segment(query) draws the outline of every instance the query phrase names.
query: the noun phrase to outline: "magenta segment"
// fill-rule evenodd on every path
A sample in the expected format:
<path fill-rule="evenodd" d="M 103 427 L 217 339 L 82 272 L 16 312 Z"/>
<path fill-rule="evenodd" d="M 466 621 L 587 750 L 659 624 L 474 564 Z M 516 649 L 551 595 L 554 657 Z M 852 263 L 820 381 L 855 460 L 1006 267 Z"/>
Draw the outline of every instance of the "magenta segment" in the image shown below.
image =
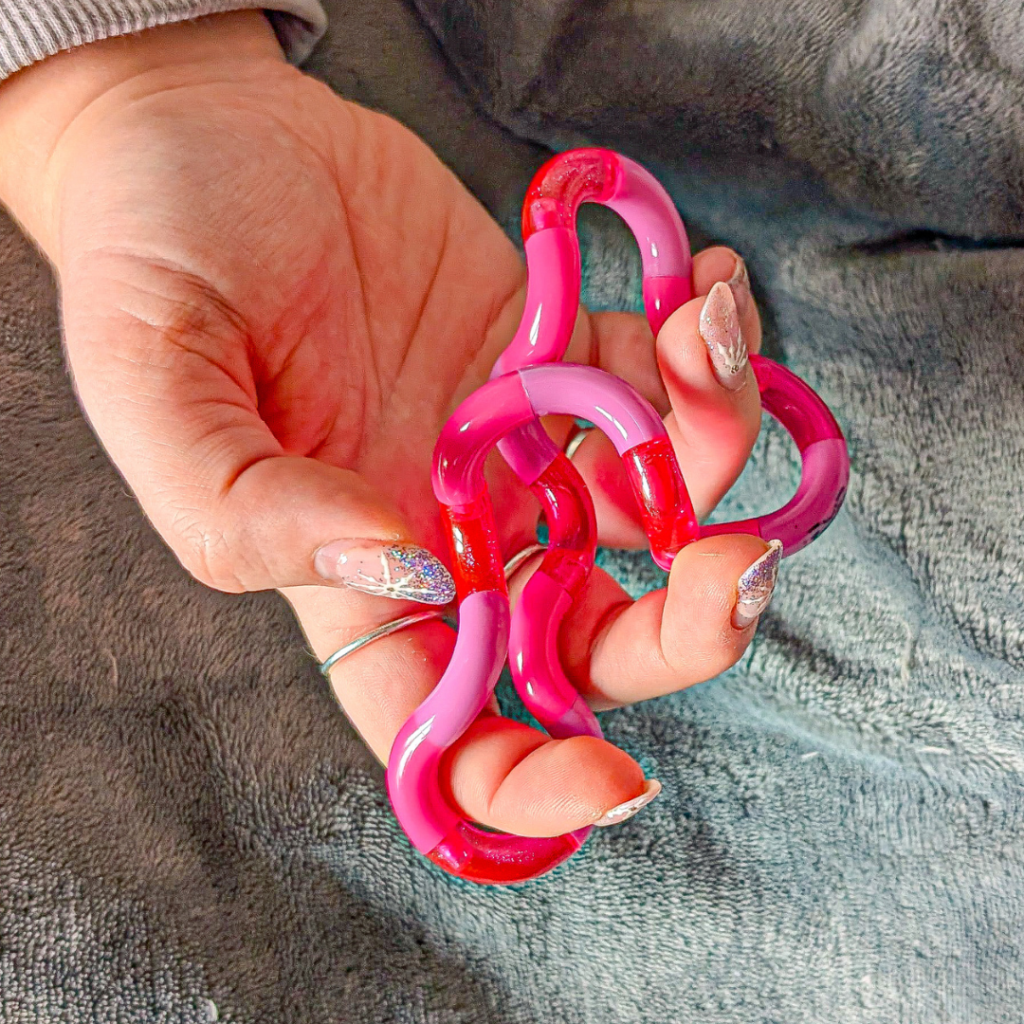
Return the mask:
<path fill-rule="evenodd" d="M 700 527 L 700 538 L 729 534 L 743 534 L 762 537 L 762 518 L 753 518 L 744 520 L 715 524 L 705 524 Z M 764 539 L 773 539 L 769 536 Z M 784 555 L 788 553 L 784 549 Z"/>
<path fill-rule="evenodd" d="M 802 464 L 801 480 L 796 494 L 784 507 L 757 519 L 701 527 L 701 537 L 746 532 L 782 542 L 784 556 L 792 555 L 806 546 L 823 532 L 835 517 L 844 500 L 849 478 L 849 457 L 846 443 L 835 419 L 823 401 L 808 385 L 786 368 L 761 356 L 752 355 L 750 359 L 761 394 L 763 407 L 791 434 L 801 452 Z"/>
<path fill-rule="evenodd" d="M 588 419 L 607 435 L 620 455 L 639 444 L 657 437 L 667 436 L 663 422 L 652 406 L 626 383 L 598 368 L 571 364 L 547 364 L 521 369 L 518 373 L 535 414 L 539 416 L 555 413 L 566 414 Z"/>
<path fill-rule="evenodd" d="M 539 420 L 534 419 L 529 423 L 512 431 L 496 445 L 508 465 L 525 485 L 530 486 L 547 471 L 561 453 L 544 429 Z"/>
<path fill-rule="evenodd" d="M 458 633 L 451 661 L 436 687 L 404 724 L 392 747 L 387 766 L 387 790 L 398 819 L 413 845 L 422 853 L 430 852 L 454 829 L 461 816 L 443 799 L 438 774 L 442 753 L 461 736 L 484 707 L 496 683 L 505 661 L 510 626 L 508 598 L 494 591 L 472 593 L 460 604 Z"/>
<path fill-rule="evenodd" d="M 498 885 L 519 883 L 538 877 L 564 862 L 578 850 L 590 832 L 588 828 L 550 838 L 524 838 L 486 831 L 466 821 L 460 821 L 435 848 L 427 853 L 428 858 L 444 870 L 474 883 Z"/>
<path fill-rule="evenodd" d="M 552 228 L 537 233 L 526 240 L 525 248 L 528 271 L 526 305 L 518 328 L 510 344 L 496 361 L 491 377 L 499 376 L 526 365 L 561 360 L 568 346 L 578 313 L 580 294 L 580 255 L 575 232 L 568 228 Z"/>
<path fill-rule="evenodd" d="M 548 525 L 548 551 L 541 569 L 554 579 L 573 599 L 579 595 L 593 566 L 596 552 L 596 522 L 592 501 L 580 474 L 564 454 L 558 453 L 557 457 L 541 476 L 531 485 L 531 489 L 540 502 Z"/>
<path fill-rule="evenodd" d="M 561 623 L 572 602 L 570 595 L 541 569 L 533 574 L 525 587 L 512 619 L 509 644 L 509 661 L 512 677 L 523 704 L 550 734 L 557 738 L 581 734 L 602 737 L 601 729 L 589 708 L 584 703 L 582 712 L 579 706 L 579 696 L 562 670 L 558 650 L 558 636 Z"/>
<path fill-rule="evenodd" d="M 594 713 L 581 696 L 577 694 L 572 706 L 568 709 L 556 720 L 552 720 L 546 728 L 550 735 L 555 738 L 566 738 L 578 735 L 590 735 L 596 738 L 603 738 L 603 732 Z"/>
<path fill-rule="evenodd" d="M 764 409 L 773 415 L 789 432 L 801 451 L 813 442 L 827 438 L 843 438 L 842 433 L 833 415 L 819 396 L 802 380 L 780 364 L 759 355 L 750 355 L 750 362 L 756 376 Z"/>
<path fill-rule="evenodd" d="M 434 450 L 432 481 L 435 497 L 444 505 L 470 504 L 484 489 L 483 467 L 487 454 L 499 439 L 513 429 L 530 422 L 536 415 L 518 375 L 510 374 L 488 382 L 463 401 L 444 425 Z"/>
<path fill-rule="evenodd" d="M 760 518 L 760 535 L 766 539 L 778 539 L 783 543 L 783 555 L 790 555 L 808 545 L 824 531 L 836 516 L 843 502 L 849 481 L 849 458 L 845 441 L 841 438 L 829 437 L 809 444 L 802 452 L 803 466 L 800 484 L 794 497 L 781 509 Z"/>
<path fill-rule="evenodd" d="M 675 205 L 666 191 L 653 175 L 631 159 L 618 155 L 619 172 L 613 196 L 601 201 L 621 216 L 633 233 L 640 247 L 644 278 L 679 277 L 689 282 L 692 274 L 691 252 L 685 228 Z"/>
<path fill-rule="evenodd" d="M 692 280 L 688 277 L 661 277 L 657 278 L 645 278 L 643 282 L 643 291 L 645 312 L 653 333 L 656 337 L 666 321 L 673 312 L 693 297 Z"/>

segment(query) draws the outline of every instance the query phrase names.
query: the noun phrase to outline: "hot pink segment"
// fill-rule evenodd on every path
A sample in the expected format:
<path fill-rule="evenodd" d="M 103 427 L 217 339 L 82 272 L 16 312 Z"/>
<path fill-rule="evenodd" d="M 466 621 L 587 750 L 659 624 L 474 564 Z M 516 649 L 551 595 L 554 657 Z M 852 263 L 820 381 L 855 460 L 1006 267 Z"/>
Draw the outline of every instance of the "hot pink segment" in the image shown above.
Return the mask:
<path fill-rule="evenodd" d="M 433 490 L 439 502 L 449 505 L 468 504 L 479 495 L 485 486 L 483 468 L 487 454 L 500 438 L 516 427 L 530 422 L 536 415 L 522 382 L 515 373 L 490 381 L 464 400 L 445 424 L 435 448 L 432 476 Z"/>
<path fill-rule="evenodd" d="M 578 471 L 564 454 L 560 453 L 551 465 L 530 487 L 540 503 L 548 528 L 548 549 L 540 569 L 574 600 L 579 596 L 594 565 L 597 533 L 594 509 L 585 485 Z"/>
<path fill-rule="evenodd" d="M 716 524 L 705 524 L 700 527 L 700 538 L 725 534 L 745 534 L 760 537 L 764 539 L 773 539 L 762 534 L 761 529 L 763 519 L 767 517 L 762 517 Z M 787 555 L 789 551 L 783 550 L 783 556 Z"/>
<path fill-rule="evenodd" d="M 833 415 L 820 397 L 802 380 L 780 364 L 759 355 L 750 355 L 750 362 L 758 382 L 763 408 L 776 418 L 788 431 L 801 451 L 813 442 L 827 438 L 843 438 L 842 432 Z"/>
<path fill-rule="evenodd" d="M 506 595 L 492 591 L 472 593 L 460 603 L 458 633 L 452 659 L 437 686 L 404 724 L 393 745 L 387 766 L 387 788 L 395 813 L 414 846 L 424 854 L 434 849 L 455 827 L 462 817 L 445 801 L 440 788 L 438 771 L 441 754 L 462 735 L 480 713 L 494 688 L 506 659 L 509 630 L 509 607 Z"/>
<path fill-rule="evenodd" d="M 602 732 L 589 707 L 581 714 L 579 696 L 562 670 L 557 648 L 559 627 L 572 602 L 570 595 L 541 569 L 532 575 L 524 590 L 512 622 L 509 644 L 509 661 L 520 697 L 531 713 L 549 733 L 557 738 L 582 733 L 600 738 Z"/>
<path fill-rule="evenodd" d="M 546 365 L 523 368 L 517 372 L 536 415 L 560 413 L 589 419 L 607 435 L 620 455 L 643 442 L 666 434 L 664 423 L 652 406 L 626 383 L 595 367 L 566 364 Z"/>
<path fill-rule="evenodd" d="M 507 834 L 489 832 L 462 819 L 435 848 L 427 853 L 430 860 L 448 872 L 478 884 L 510 884 L 530 880 L 548 872 L 577 852 L 591 829 L 583 829 L 550 838 L 524 838 Z"/>
<path fill-rule="evenodd" d="M 533 235 L 524 241 L 528 269 L 526 306 L 519 327 L 511 342 L 496 362 L 491 376 L 495 377 L 531 364 L 561 360 L 572 334 L 579 308 L 580 282 L 580 256 L 575 230 L 563 227 L 554 227 Z"/>
<path fill-rule="evenodd" d="M 692 279 L 688 275 L 684 277 L 671 277 L 645 278 L 643 282 L 643 293 L 646 317 L 656 338 L 665 322 L 673 312 L 693 297 Z"/>

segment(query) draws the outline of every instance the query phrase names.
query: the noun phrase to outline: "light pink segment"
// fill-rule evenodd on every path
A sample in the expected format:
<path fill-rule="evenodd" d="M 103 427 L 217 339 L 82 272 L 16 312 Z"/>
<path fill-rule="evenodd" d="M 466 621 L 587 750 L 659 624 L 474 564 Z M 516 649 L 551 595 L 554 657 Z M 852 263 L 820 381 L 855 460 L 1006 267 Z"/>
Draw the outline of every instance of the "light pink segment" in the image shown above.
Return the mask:
<path fill-rule="evenodd" d="M 442 797 L 438 775 L 440 758 L 446 748 L 456 741 L 483 710 L 504 665 L 509 637 L 509 608 L 507 596 L 494 591 L 479 591 L 465 598 L 459 608 L 459 629 L 451 662 L 436 687 L 404 724 L 393 745 L 387 766 L 387 788 L 395 813 L 414 846 L 422 853 L 431 852 L 462 818 Z"/>
<path fill-rule="evenodd" d="M 516 428 L 498 443 L 498 448 L 503 458 L 524 485 L 528 486 L 534 483 L 560 454 L 559 449 L 547 434 L 539 420 L 534 420 L 522 427 Z"/>
<path fill-rule="evenodd" d="M 619 171 L 613 196 L 604 202 L 624 219 L 640 246 L 644 278 L 675 277 L 690 279 L 692 272 L 691 254 L 687 234 L 677 209 L 668 193 L 652 174 L 639 164 L 629 158 L 618 155 Z"/>
<path fill-rule="evenodd" d="M 667 435 L 664 423 L 652 406 L 626 383 L 598 368 L 571 364 L 549 365 L 526 367 L 518 373 L 532 407 L 537 415 L 560 413 L 589 419 L 607 435 L 620 455 L 643 442 Z"/>
<path fill-rule="evenodd" d="M 760 535 L 766 539 L 777 539 L 782 542 L 784 555 L 793 554 L 809 544 L 821 534 L 833 520 L 844 500 L 849 478 L 849 460 L 845 441 L 840 438 L 826 438 L 809 444 L 802 452 L 803 464 L 801 480 L 796 494 L 783 508 L 760 518 Z"/>

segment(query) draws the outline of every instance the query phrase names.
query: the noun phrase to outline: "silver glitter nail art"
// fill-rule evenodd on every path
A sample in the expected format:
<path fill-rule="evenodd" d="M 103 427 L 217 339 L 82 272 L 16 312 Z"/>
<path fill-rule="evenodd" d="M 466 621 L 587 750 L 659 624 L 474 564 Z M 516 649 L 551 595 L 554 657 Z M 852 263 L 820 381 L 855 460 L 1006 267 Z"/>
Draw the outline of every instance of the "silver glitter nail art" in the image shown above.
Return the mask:
<path fill-rule="evenodd" d="M 770 602 L 776 584 L 783 548 L 782 543 L 777 540 L 769 540 L 769 549 L 742 574 L 738 582 L 738 597 L 733 616 L 733 626 L 738 629 L 746 628 L 760 616 Z"/>
<path fill-rule="evenodd" d="M 366 541 L 337 541 L 327 545 L 316 554 L 315 563 L 318 572 L 325 578 L 366 594 L 436 605 L 449 604 L 456 596 L 455 585 L 446 567 L 429 550 L 414 544 L 398 544 L 382 545 Z"/>
<path fill-rule="evenodd" d="M 733 390 L 742 386 L 746 379 L 743 372 L 749 361 L 748 350 L 741 333 L 736 304 L 730 285 L 718 281 L 708 294 L 699 316 L 699 332 L 708 349 L 716 376 L 723 385 Z"/>

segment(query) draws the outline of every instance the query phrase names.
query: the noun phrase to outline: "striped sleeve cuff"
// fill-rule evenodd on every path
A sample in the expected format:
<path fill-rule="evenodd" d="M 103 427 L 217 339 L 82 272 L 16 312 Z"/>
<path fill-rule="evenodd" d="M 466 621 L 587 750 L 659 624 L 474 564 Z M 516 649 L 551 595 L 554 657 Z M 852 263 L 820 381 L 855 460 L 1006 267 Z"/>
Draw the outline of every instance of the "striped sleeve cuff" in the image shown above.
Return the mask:
<path fill-rule="evenodd" d="M 0 0 L 0 80 L 33 63 L 60 51 L 105 38 L 137 32 L 157 26 L 223 12 L 255 8 L 266 10 L 290 61 L 300 63 L 307 57 L 326 29 L 326 14 L 317 0 L 156 0 Z"/>

